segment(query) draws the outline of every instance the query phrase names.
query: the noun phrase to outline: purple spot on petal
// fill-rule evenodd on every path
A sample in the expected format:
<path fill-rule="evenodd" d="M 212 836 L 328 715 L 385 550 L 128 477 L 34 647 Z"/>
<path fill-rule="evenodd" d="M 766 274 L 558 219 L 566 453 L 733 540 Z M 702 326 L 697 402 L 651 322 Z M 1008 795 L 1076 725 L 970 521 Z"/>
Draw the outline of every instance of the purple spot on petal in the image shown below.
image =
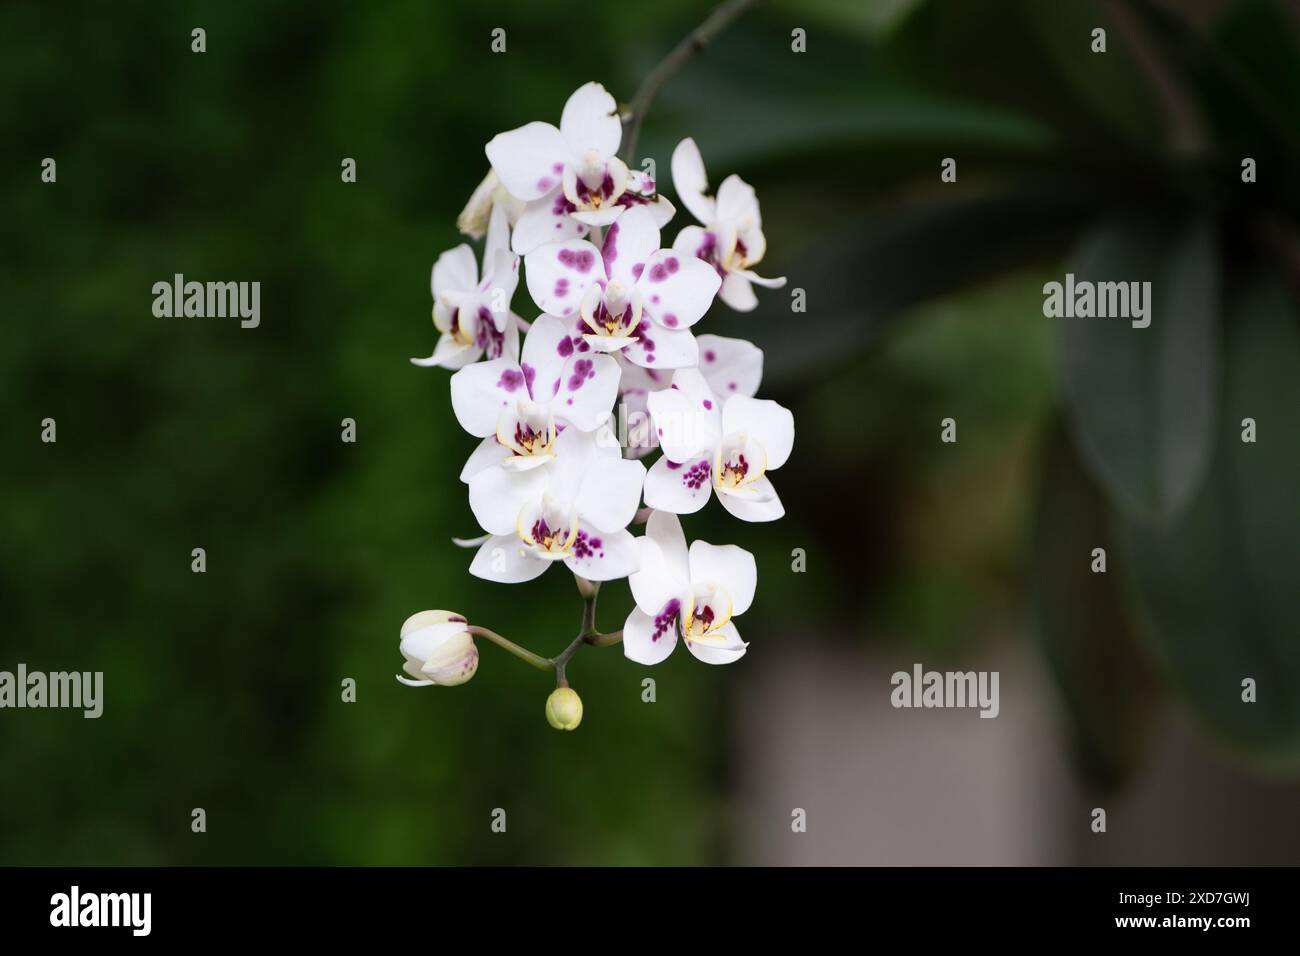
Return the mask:
<path fill-rule="evenodd" d="M 616 222 L 610 226 L 605 238 L 602 248 L 602 258 L 608 272 L 609 267 L 616 259 L 618 254 L 617 245 L 617 239 L 619 232 L 619 224 Z"/>
<path fill-rule="evenodd" d="M 590 271 L 594 262 L 594 256 L 589 249 L 578 250 L 562 249 L 557 254 L 558 261 L 563 265 L 585 274 Z"/>
<path fill-rule="evenodd" d="M 705 361 L 711 363 L 716 360 L 716 353 L 711 350 L 707 350 L 704 354 Z"/>
<path fill-rule="evenodd" d="M 589 379 L 594 378 L 595 374 L 594 364 L 591 359 L 584 358 L 574 361 L 572 372 L 567 384 L 567 388 L 571 392 L 578 390 Z"/>
<path fill-rule="evenodd" d="M 678 325 L 678 319 L 673 313 L 669 313 L 664 316 L 663 321 L 666 326 L 673 328 Z"/>
<path fill-rule="evenodd" d="M 524 377 L 519 371 L 512 369 L 506 369 L 502 373 L 497 383 L 498 388 L 502 388 L 511 393 L 515 392 L 520 386 L 524 384 Z"/>
<path fill-rule="evenodd" d="M 557 351 L 560 356 L 567 357 L 573 353 L 574 347 L 572 339 L 566 336 L 561 339 L 557 345 Z"/>
<path fill-rule="evenodd" d="M 710 400 L 706 399 L 701 402 L 703 406 L 706 410 L 710 410 L 713 408 L 713 404 Z"/>
<path fill-rule="evenodd" d="M 671 599 L 654 619 L 654 628 L 651 637 L 652 642 L 658 640 L 676 621 L 680 612 L 680 602 L 676 599 Z"/>
<path fill-rule="evenodd" d="M 637 263 L 632 266 L 631 271 L 634 279 L 639 279 L 641 276 L 644 269 L 644 263 Z"/>
<path fill-rule="evenodd" d="M 681 480 L 684 486 L 691 490 L 697 491 L 708 481 L 711 471 L 711 467 L 708 459 L 701 459 L 695 463 L 682 475 Z"/>
<path fill-rule="evenodd" d="M 579 530 L 573 545 L 575 557 L 579 559 L 589 558 L 594 555 L 604 558 L 602 538 L 589 536 L 586 531 Z"/>

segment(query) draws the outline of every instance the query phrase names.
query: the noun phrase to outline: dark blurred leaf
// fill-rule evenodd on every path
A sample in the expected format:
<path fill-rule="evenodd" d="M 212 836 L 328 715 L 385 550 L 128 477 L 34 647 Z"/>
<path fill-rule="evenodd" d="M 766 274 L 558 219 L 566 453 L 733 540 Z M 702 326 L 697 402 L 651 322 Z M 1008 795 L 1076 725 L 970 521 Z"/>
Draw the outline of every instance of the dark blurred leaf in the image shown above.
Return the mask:
<path fill-rule="evenodd" d="M 1134 58 L 1134 53 L 1103 4 L 1093 0 L 1071 0 L 1054 3 L 1025 0 L 1019 4 L 1058 70 L 1084 104 L 1135 143 L 1149 142 L 1153 130 L 1163 129 L 1163 121 L 1156 100 Z M 1106 53 L 1092 52 L 1092 30 L 1099 27 L 1107 31 Z"/>
<path fill-rule="evenodd" d="M 1184 508 L 1202 478 L 1213 440 L 1218 382 L 1218 265 L 1209 226 L 1199 222 L 1177 235 L 1150 225 L 1131 223 L 1107 224 L 1085 238 L 1069 269 L 1079 282 L 1151 281 L 1149 327 L 1137 328 L 1124 318 L 1060 318 L 1063 389 L 1072 430 L 1085 461 L 1116 505 L 1126 513 L 1149 520 L 1168 520 Z"/>
<path fill-rule="evenodd" d="M 925 151 L 927 177 L 942 156 L 987 153 L 1019 157 L 1042 157 L 1057 141 L 1049 124 L 1014 107 L 970 96 L 960 86 L 928 90 L 904 81 L 880 47 L 826 28 L 813 34 L 814 55 L 789 55 L 788 29 L 758 28 L 752 20 L 726 36 L 689 64 L 663 89 L 648 119 L 641 154 L 656 157 L 664 173 L 673 147 L 688 132 L 697 140 L 715 185 L 728 172 L 741 168 L 752 169 L 759 161 L 816 157 L 823 177 L 846 178 L 856 187 L 874 184 L 863 174 L 875 167 L 876 153 L 902 148 Z M 856 149 L 851 166 L 826 156 L 828 150 Z M 763 62 L 763 70 L 752 69 L 755 62 Z"/>
<path fill-rule="evenodd" d="M 1300 452 L 1295 415 L 1300 407 L 1300 350 L 1295 307 L 1281 287 L 1270 283 L 1253 288 L 1235 312 L 1228 333 L 1224 420 L 1207 480 L 1181 519 L 1167 531 L 1128 521 L 1124 533 L 1139 599 L 1156 646 L 1197 713 L 1221 736 L 1250 753 L 1295 762 L 1300 756 L 1300 591 L 1297 581 L 1297 558 L 1300 554 Z M 1243 703 L 1241 681 L 1249 677 L 1258 681 L 1258 702 Z M 1258 424 L 1258 442 L 1241 441 L 1242 420 L 1249 416 Z"/>
<path fill-rule="evenodd" d="M 1248 136 L 1258 143 L 1261 120 L 1274 137 L 1283 137 L 1294 150 L 1300 137 L 1300 18 L 1293 9 L 1289 14 L 1279 0 L 1247 0 L 1229 5 L 1222 19 L 1213 26 L 1204 55 L 1221 82 L 1206 84 L 1206 101 L 1215 107 L 1220 121 L 1228 129 Z"/>
<path fill-rule="evenodd" d="M 1095 208 L 1086 189 L 1049 188 L 947 203 L 908 204 L 816 243 L 812 252 L 790 269 L 788 290 L 763 297 L 754 316 L 754 340 L 766 350 L 765 378 L 771 383 L 825 364 L 852 361 L 858 351 L 875 340 L 888 320 L 917 303 L 942 296 L 1026 262 L 1049 256 L 1065 245 Z M 792 313 L 789 292 L 796 287 L 807 290 L 807 314 Z"/>
<path fill-rule="evenodd" d="M 1055 137 L 1038 121 L 1001 107 L 917 94 L 877 94 L 848 102 L 813 101 L 781 90 L 762 95 L 721 88 L 712 81 L 683 91 L 691 98 L 668 98 L 666 102 L 681 109 L 668 136 L 659 134 L 647 139 L 648 155 L 668 157 L 684 129 L 694 129 L 708 163 L 720 170 L 764 159 L 805 156 L 838 146 L 930 148 L 951 156 L 956 150 L 990 150 L 1037 155 L 1045 153 Z M 937 159 L 925 169 L 937 168 Z"/>
<path fill-rule="evenodd" d="M 1150 722 L 1160 696 L 1151 665 L 1126 616 L 1120 588 L 1123 578 L 1110 509 L 1100 490 L 1086 472 L 1058 420 L 1048 436 L 1030 566 L 1031 599 L 1036 636 L 1063 696 L 1083 772 L 1093 782 L 1105 788 L 1117 786 L 1134 770 L 1144 753 Z M 1105 574 L 1091 571 L 1094 548 L 1106 549 L 1107 567 Z"/>

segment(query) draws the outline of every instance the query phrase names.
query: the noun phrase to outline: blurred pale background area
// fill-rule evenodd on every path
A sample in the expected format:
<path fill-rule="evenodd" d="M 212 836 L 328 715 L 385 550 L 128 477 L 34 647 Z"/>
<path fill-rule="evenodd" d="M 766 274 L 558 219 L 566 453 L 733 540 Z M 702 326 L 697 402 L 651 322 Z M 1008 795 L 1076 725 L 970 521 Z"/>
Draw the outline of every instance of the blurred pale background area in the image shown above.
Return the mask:
<path fill-rule="evenodd" d="M 454 219 L 487 168 L 482 146 L 497 132 L 540 119 L 555 123 L 568 93 L 595 78 L 626 102 L 651 66 L 705 14 L 701 3 L 325 3 L 311 5 L 163 3 L 113 8 L 10 2 L 0 9 L 3 247 L 0 669 L 104 671 L 105 714 L 0 710 L 0 864 L 1139 864 L 1300 862 L 1300 600 L 1296 542 L 1300 540 L 1300 312 L 1300 17 L 1282 0 L 762 2 L 667 83 L 639 143 L 672 199 L 668 157 L 681 136 L 695 137 L 714 182 L 735 171 L 758 189 L 769 250 L 760 272 L 791 280 L 744 316 L 717 305 L 696 331 L 750 338 L 767 352 L 762 394 L 793 409 L 795 454 L 774 478 L 788 513 L 774 525 L 745 525 L 713 506 L 685 521 L 688 536 L 749 548 L 759 563 L 759 596 L 741 621 L 748 656 L 714 669 L 681 652 L 650 670 L 609 649 L 583 648 L 568 671 L 586 706 L 580 729 L 557 734 L 542 717 L 549 679 L 485 644 L 477 677 L 458 689 L 411 690 L 394 682 L 400 622 L 417 610 L 446 607 L 551 656 L 578 628 L 579 595 L 558 571 L 518 587 L 475 580 L 451 537 L 477 534 L 458 472 L 474 445 L 451 416 L 446 373 L 408 364 L 433 348 L 429 266 L 459 241 Z M 1067 273 L 1154 283 L 1153 325 L 1044 318 L 1043 285 Z M 151 286 L 178 273 L 203 281 L 261 281 L 261 325 L 153 317 Z M 1000 715 L 890 707 L 891 672 L 999 670 Z M 600 627 L 616 630 L 632 605 L 625 583 L 601 591 Z M 58 183 L 40 183 L 43 158 L 58 159 Z M 206 548 L 208 572 L 190 573 L 192 548 Z M 357 183 L 340 182 L 342 158 L 357 159 Z M 39 442 L 45 417 L 58 421 L 57 444 Z M 1093 807 L 1107 809 L 1107 833 L 1090 831 Z M 356 419 L 357 443 L 340 442 L 342 419 Z M 207 29 L 207 53 L 189 51 L 196 26 Z M 508 812 L 507 833 L 490 831 L 493 809 Z M 1107 550 L 1106 574 L 1089 571 L 1096 547 Z M 195 807 L 207 811 L 206 834 L 189 829 Z M 1242 679 L 1257 681 L 1257 702 L 1241 701 Z M 507 52 L 491 52 L 493 29 L 506 29 Z M 344 678 L 357 681 L 356 703 L 339 699 Z"/>

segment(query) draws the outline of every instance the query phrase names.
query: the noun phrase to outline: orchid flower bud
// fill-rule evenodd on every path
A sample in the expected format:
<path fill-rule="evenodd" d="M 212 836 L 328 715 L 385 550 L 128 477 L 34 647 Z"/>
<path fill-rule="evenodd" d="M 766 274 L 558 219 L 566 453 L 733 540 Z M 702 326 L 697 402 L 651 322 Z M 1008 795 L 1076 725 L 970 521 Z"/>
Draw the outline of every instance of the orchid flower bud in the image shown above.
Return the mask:
<path fill-rule="evenodd" d="M 567 686 L 557 688 L 547 699 L 545 710 L 547 721 L 554 729 L 573 731 L 581 722 L 583 711 L 583 704 L 578 694 Z"/>
<path fill-rule="evenodd" d="M 478 652 L 463 616 L 446 610 L 426 610 L 409 617 L 401 628 L 399 649 L 405 660 L 403 670 L 414 679 L 397 676 L 398 681 L 409 686 L 455 686 L 464 683 L 473 677 L 478 665 Z"/>
<path fill-rule="evenodd" d="M 460 232 L 475 240 L 482 239 L 487 233 L 493 206 L 500 205 L 506 210 L 509 223 L 513 226 L 522 211 L 524 204 L 509 194 L 494 171 L 490 170 L 476 188 L 457 219 L 457 227 Z"/>

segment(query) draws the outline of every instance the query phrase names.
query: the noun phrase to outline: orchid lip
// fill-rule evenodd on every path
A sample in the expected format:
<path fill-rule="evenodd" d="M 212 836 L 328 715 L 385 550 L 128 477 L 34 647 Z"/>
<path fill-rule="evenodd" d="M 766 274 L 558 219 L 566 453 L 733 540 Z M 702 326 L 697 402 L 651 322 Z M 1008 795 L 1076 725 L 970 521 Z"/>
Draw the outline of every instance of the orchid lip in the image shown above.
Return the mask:
<path fill-rule="evenodd" d="M 516 531 L 519 538 L 537 557 L 548 560 L 560 560 L 568 557 L 572 554 L 579 529 L 576 511 L 571 509 L 566 513 L 547 495 L 539 507 L 526 505 L 520 509 L 516 519 Z"/>
<path fill-rule="evenodd" d="M 620 351 L 635 343 L 637 339 L 630 336 L 614 336 L 601 334 L 583 333 L 583 337 L 593 349 L 599 352 L 606 352 L 610 353 Z"/>
<path fill-rule="evenodd" d="M 637 337 L 632 334 L 641 323 L 644 315 L 640 295 L 635 289 L 629 290 L 618 280 L 612 280 L 602 289 L 594 284 L 582 300 L 579 311 L 583 322 L 591 331 L 582 335 L 590 342 L 600 339 L 605 341 L 602 351 L 615 351 L 633 343 Z M 619 343 L 616 349 L 613 344 L 614 340 Z"/>
<path fill-rule="evenodd" d="M 557 427 L 553 417 L 545 407 L 528 400 L 520 400 L 514 409 L 504 409 L 499 416 L 496 431 L 497 441 L 512 453 L 512 459 L 537 459 L 541 463 L 555 457 L 554 450 L 557 434 Z M 527 470 L 527 466 L 517 461 L 514 470 Z"/>
<path fill-rule="evenodd" d="M 767 462 L 766 450 L 760 442 L 744 433 L 734 433 L 725 437 L 719 444 L 714 458 L 713 479 L 715 487 L 720 491 L 732 491 L 741 489 L 754 483 L 765 474 Z"/>
<path fill-rule="evenodd" d="M 589 212 L 613 205 L 628 189 L 629 172 L 625 164 L 615 156 L 604 160 L 593 150 L 589 150 L 582 158 L 579 165 L 566 167 L 563 176 L 562 188 L 565 198 L 574 206 L 574 211 Z"/>
<path fill-rule="evenodd" d="M 692 590 L 683 606 L 680 620 L 683 633 L 688 640 L 699 640 L 711 637 L 731 620 L 734 605 L 729 593 L 722 587 L 714 583 L 698 585 Z"/>

